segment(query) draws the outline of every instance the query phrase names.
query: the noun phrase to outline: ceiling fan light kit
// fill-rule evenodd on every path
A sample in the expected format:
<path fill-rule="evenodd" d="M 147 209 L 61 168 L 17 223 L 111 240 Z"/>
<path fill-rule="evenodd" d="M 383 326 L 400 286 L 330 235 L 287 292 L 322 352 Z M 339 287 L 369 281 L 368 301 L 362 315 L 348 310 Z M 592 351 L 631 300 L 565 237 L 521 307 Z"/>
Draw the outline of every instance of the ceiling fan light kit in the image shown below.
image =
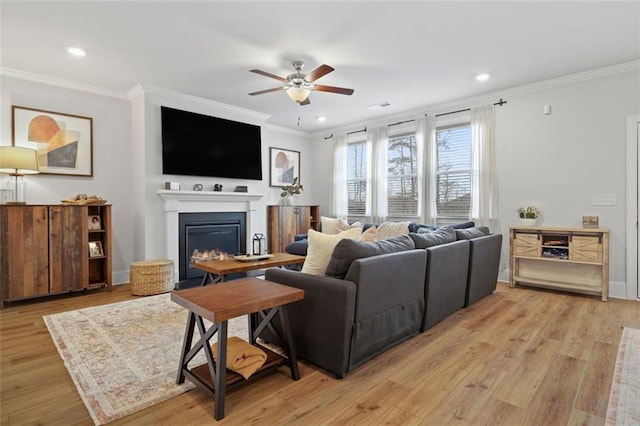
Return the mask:
<path fill-rule="evenodd" d="M 312 91 L 321 91 L 346 95 L 350 95 L 354 93 L 353 89 L 313 84 L 314 81 L 333 71 L 334 67 L 324 64 L 307 74 L 301 73 L 305 63 L 296 60 L 292 64 L 296 72 L 289 75 L 285 78 L 268 72 L 256 69 L 249 70 L 252 72 L 281 81 L 286 84 L 284 86 L 253 92 L 248 94 L 253 96 L 276 91 L 285 90 L 290 99 L 302 105 L 308 105 L 310 102 L 308 98 Z"/>

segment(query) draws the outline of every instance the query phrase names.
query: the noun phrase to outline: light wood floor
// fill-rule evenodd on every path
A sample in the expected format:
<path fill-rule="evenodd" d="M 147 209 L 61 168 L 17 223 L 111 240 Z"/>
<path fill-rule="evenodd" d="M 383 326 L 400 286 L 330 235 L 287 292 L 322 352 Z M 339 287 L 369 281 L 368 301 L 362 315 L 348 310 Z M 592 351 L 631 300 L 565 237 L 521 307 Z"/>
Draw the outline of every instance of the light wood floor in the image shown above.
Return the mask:
<path fill-rule="evenodd" d="M 212 416 L 213 402 L 197 389 L 116 421 L 112 424 L 168 425 L 245 424 L 249 423 L 314 425 L 329 424 L 521 425 L 603 425 L 617 350 L 623 326 L 640 328 L 640 303 L 613 299 L 603 302 L 594 297 L 523 288 L 511 289 L 500 283 L 496 292 L 467 309 L 461 310 L 434 327 L 372 360 L 342 380 L 337 380 L 310 365 L 301 364 L 302 379 L 296 382 L 290 379 L 286 368 L 253 384 L 230 393 L 227 397 L 225 418 L 217 423 Z M 0 381 L 1 391 L 0 420 L 3 425 L 52 424 L 69 425 L 91 425 L 92 421 L 72 383 L 43 322 L 42 315 L 130 299 L 129 285 L 115 286 L 113 293 L 99 291 L 11 304 L 0 313 Z"/>

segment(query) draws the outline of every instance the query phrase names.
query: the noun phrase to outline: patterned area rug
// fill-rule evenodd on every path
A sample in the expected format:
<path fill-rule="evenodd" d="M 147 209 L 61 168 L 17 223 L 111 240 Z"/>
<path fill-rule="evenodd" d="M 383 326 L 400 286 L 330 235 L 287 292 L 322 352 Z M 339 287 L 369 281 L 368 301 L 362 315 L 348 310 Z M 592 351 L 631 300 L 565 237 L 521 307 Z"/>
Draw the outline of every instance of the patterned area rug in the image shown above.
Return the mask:
<path fill-rule="evenodd" d="M 104 424 L 173 397 L 195 387 L 187 381 L 180 386 L 175 383 L 187 317 L 187 310 L 171 301 L 168 293 L 123 302 L 71 311 L 43 317 L 58 351 L 84 402 L 95 424 Z M 229 321 L 228 335 L 247 339 L 247 317 L 240 317 Z M 191 363 L 198 366 L 206 361 L 201 351 Z M 200 336 L 196 330 L 194 340 Z"/>
<path fill-rule="evenodd" d="M 605 424 L 618 426 L 627 425 L 640 425 L 640 330 L 629 328 L 624 328 L 619 346 L 607 413 Z"/>

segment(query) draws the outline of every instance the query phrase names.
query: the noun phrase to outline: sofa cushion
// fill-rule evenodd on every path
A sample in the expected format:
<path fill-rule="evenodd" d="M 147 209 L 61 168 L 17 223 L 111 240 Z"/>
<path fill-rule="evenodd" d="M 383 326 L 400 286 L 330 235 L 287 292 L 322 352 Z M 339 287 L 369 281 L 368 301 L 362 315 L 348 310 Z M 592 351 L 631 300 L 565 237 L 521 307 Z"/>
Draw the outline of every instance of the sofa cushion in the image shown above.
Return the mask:
<path fill-rule="evenodd" d="M 359 238 L 360 234 L 360 228 L 355 228 L 333 235 L 321 233 L 310 228 L 308 235 L 308 246 L 307 255 L 302 268 L 302 272 L 314 275 L 324 275 L 327 266 L 331 257 L 334 248 L 341 239 L 348 238 Z"/>
<path fill-rule="evenodd" d="M 431 232 L 423 233 L 410 233 L 409 236 L 413 239 L 416 249 L 425 249 L 434 246 L 448 243 L 456 241 L 456 234 L 454 229 L 450 226 L 445 226 Z"/>
<path fill-rule="evenodd" d="M 353 261 L 363 258 L 384 254 L 410 250 L 415 248 L 413 241 L 409 236 L 405 235 L 374 242 L 365 242 L 357 240 L 343 239 L 336 244 L 325 272 L 325 276 L 336 278 L 343 279 L 347 273 Z"/>
<path fill-rule="evenodd" d="M 472 221 L 467 221 L 469 222 L 458 223 L 450 225 L 455 229 L 463 229 L 470 228 L 475 226 L 475 223 Z"/>
<path fill-rule="evenodd" d="M 408 234 L 409 232 L 408 226 L 410 222 L 384 222 L 377 227 L 377 239 L 382 240 Z"/>
<path fill-rule="evenodd" d="M 416 233 L 427 232 L 432 231 L 438 229 L 438 226 L 419 223 L 411 222 L 408 227 L 410 233 L 412 232 Z"/>
<path fill-rule="evenodd" d="M 478 226 L 480 227 L 475 227 L 463 229 L 455 229 L 456 239 L 459 240 L 469 240 L 475 238 L 481 237 L 489 234 L 490 232 L 488 227 L 484 226 Z"/>
<path fill-rule="evenodd" d="M 285 247 L 285 252 L 296 255 L 307 256 L 308 244 L 307 238 L 303 240 L 300 240 L 292 242 Z"/>

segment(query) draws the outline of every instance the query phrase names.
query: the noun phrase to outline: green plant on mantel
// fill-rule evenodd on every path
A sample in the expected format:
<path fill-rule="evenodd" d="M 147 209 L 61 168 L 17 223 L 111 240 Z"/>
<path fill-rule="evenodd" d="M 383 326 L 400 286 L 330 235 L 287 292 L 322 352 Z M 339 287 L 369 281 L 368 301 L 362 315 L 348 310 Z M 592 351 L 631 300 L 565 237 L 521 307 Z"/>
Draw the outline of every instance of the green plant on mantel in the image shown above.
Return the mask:
<path fill-rule="evenodd" d="M 519 208 L 518 213 L 519 211 L 519 217 L 522 219 L 537 219 L 541 212 L 540 211 L 536 206 L 524 206 Z"/>
<path fill-rule="evenodd" d="M 301 194 L 303 190 L 303 186 L 298 182 L 298 177 L 295 177 L 290 185 L 286 185 L 282 187 L 281 197 L 285 197 L 290 196 L 297 195 Z"/>

